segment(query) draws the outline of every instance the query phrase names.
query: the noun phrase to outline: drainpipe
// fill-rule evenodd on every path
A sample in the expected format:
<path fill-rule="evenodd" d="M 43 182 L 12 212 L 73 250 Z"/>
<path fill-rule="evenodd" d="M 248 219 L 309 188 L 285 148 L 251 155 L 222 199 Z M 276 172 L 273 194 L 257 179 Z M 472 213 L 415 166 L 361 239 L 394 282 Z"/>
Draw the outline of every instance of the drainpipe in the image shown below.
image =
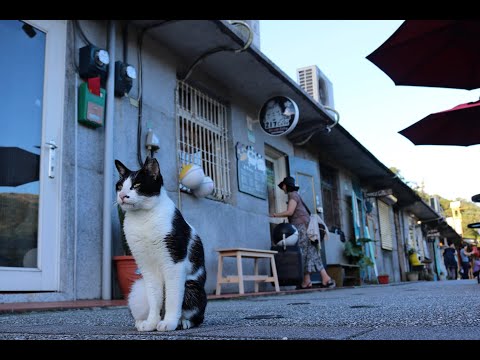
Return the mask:
<path fill-rule="evenodd" d="M 103 250 L 102 267 L 102 300 L 111 300 L 111 270 L 112 252 L 111 248 L 112 238 L 111 234 L 112 218 L 112 203 L 113 155 L 113 140 L 114 98 L 114 77 L 115 73 L 114 69 L 115 59 L 115 20 L 109 20 L 108 25 L 108 50 L 110 59 L 106 93 L 107 93 L 106 104 L 105 138 L 104 161 L 104 178 L 103 221 L 103 241 L 102 245 Z"/>

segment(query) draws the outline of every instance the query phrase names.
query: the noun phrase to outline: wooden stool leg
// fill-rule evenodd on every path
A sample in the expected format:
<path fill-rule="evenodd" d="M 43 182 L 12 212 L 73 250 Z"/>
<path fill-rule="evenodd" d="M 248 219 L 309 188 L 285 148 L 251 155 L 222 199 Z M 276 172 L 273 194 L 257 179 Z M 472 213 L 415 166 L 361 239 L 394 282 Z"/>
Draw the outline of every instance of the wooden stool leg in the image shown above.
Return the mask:
<path fill-rule="evenodd" d="M 259 258 L 255 258 L 254 261 L 254 275 L 259 275 L 258 270 L 258 262 Z M 254 283 L 254 292 L 257 293 L 259 292 L 259 283 L 260 282 L 256 281 Z"/>
<path fill-rule="evenodd" d="M 241 255 L 237 253 L 236 257 L 237 261 L 238 283 L 239 281 L 239 294 L 244 294 L 244 283 L 243 276 L 242 259 Z"/>
<path fill-rule="evenodd" d="M 274 255 L 271 255 L 270 258 L 271 260 L 272 274 L 274 278 L 275 291 L 278 292 L 280 291 L 279 283 L 278 278 L 276 266 L 275 262 Z"/>
<path fill-rule="evenodd" d="M 223 257 L 220 253 L 219 255 L 218 262 L 217 280 L 216 291 L 216 295 L 220 295 L 221 293 L 221 281 L 223 277 Z"/>

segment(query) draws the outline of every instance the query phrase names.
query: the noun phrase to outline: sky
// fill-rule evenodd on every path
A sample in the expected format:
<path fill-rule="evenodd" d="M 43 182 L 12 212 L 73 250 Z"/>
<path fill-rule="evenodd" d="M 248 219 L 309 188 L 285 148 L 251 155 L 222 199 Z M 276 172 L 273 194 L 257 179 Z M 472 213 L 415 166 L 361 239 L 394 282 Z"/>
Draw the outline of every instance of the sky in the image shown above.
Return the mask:
<path fill-rule="evenodd" d="M 340 124 L 387 167 L 396 167 L 407 182 L 424 184 L 424 190 L 430 194 L 436 194 L 451 200 L 462 198 L 470 201 L 472 195 L 480 193 L 479 170 L 477 166 L 480 160 L 480 145 L 465 147 L 461 146 L 415 145 L 398 132 L 432 113 L 449 109 L 459 104 L 479 100 L 480 89 L 470 90 L 407 86 L 396 86 L 386 74 L 366 58 L 393 34 L 404 20 L 260 20 L 260 47 L 262 52 L 296 82 L 296 69 L 304 66 L 317 65 L 332 83 L 335 108 L 340 114 Z"/>

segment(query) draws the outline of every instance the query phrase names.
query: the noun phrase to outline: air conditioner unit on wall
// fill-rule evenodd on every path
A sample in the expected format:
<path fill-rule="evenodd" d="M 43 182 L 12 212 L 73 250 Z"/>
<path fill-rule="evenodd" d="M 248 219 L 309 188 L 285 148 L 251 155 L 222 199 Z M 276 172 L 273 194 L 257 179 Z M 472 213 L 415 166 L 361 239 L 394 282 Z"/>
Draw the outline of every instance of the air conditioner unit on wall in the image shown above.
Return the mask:
<path fill-rule="evenodd" d="M 320 70 L 317 65 L 309 66 L 297 69 L 297 81 L 300 86 L 316 101 L 325 106 L 329 107 L 334 108 L 333 90 L 333 86 L 331 82 Z"/>

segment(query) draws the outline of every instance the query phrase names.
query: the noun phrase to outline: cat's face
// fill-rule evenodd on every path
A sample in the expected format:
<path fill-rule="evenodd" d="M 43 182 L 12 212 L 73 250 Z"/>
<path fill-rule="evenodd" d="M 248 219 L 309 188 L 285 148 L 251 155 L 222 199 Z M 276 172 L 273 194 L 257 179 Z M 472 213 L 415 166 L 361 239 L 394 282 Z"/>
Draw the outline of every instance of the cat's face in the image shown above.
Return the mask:
<path fill-rule="evenodd" d="M 149 209 L 153 207 L 163 185 L 163 178 L 160 172 L 159 164 L 156 159 L 147 157 L 146 161 L 141 169 L 136 171 L 131 171 L 118 160 L 115 160 L 115 165 L 119 173 L 120 178 L 116 184 L 116 201 L 124 211 L 143 209 Z"/>

